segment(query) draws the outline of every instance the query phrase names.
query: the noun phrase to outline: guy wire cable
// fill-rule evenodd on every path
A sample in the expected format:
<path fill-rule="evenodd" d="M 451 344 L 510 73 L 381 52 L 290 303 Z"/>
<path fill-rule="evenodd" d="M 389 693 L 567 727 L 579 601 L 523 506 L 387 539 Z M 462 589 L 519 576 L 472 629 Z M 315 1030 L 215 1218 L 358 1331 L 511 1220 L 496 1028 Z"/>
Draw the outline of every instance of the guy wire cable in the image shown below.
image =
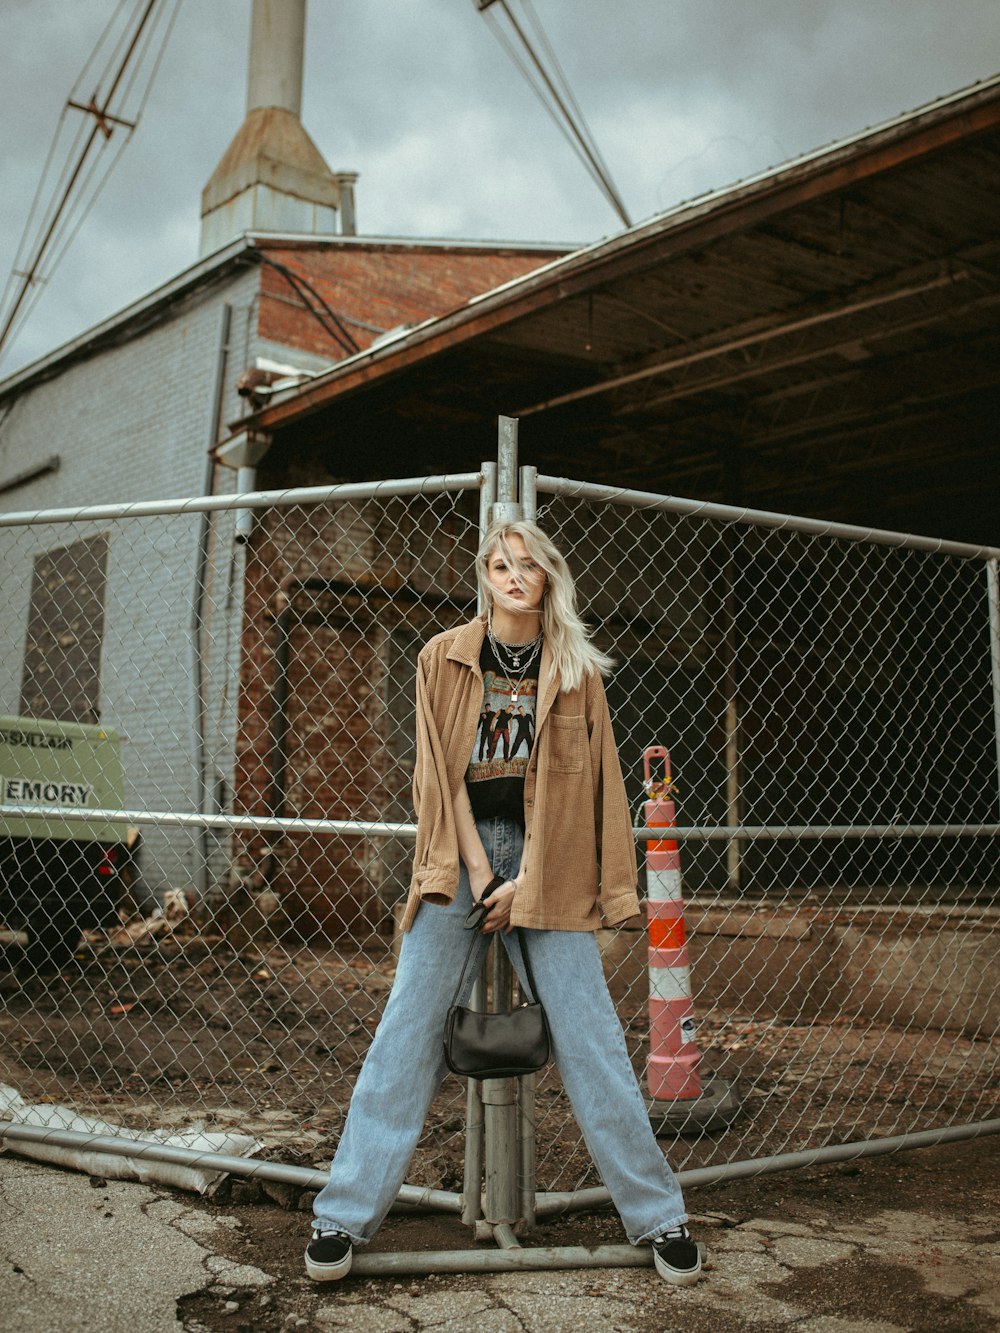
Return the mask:
<path fill-rule="evenodd" d="M 525 13 L 554 67 L 553 71 L 547 69 L 524 28 L 517 20 L 507 0 L 475 0 L 478 11 L 490 22 L 491 29 L 556 124 L 624 224 L 631 227 L 631 220 L 564 73 L 530 0 L 522 0 Z M 491 11 L 495 3 L 499 5 L 528 56 L 535 73 L 526 66 L 499 25 L 494 21 Z"/>

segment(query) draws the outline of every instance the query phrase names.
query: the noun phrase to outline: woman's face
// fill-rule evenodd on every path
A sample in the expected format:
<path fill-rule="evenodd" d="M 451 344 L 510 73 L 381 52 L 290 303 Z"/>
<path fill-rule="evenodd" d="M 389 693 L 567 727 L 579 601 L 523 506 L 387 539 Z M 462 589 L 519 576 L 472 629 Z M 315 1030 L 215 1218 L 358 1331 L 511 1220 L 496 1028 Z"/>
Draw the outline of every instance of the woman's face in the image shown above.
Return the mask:
<path fill-rule="evenodd" d="M 520 586 L 513 570 L 509 568 L 498 546 L 487 559 L 487 575 L 493 589 L 527 612 L 537 610 L 540 605 L 545 587 L 546 577 L 543 571 L 529 556 L 522 538 L 517 534 L 510 534 L 506 540 L 512 554 L 518 561 L 518 574 L 524 587 Z"/>

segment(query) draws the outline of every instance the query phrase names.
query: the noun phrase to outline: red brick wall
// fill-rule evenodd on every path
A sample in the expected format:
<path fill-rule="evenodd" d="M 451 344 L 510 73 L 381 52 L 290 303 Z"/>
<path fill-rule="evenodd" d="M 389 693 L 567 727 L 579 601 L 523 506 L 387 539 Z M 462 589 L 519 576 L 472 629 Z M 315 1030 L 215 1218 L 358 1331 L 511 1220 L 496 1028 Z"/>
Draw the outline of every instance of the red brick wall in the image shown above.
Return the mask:
<path fill-rule="evenodd" d="M 296 592 L 289 654 L 285 815 L 311 818 L 407 820 L 409 774 L 399 762 L 399 708 L 387 702 L 387 690 L 397 699 L 400 682 L 387 680 L 387 660 L 397 661 L 383 631 L 389 623 L 421 642 L 457 614 L 409 603 L 400 608 L 380 602 L 378 616 L 356 601 Z M 472 512 L 457 523 L 452 500 L 390 501 L 370 505 L 281 509 L 259 516 L 247 561 L 235 800 L 236 812 L 267 816 L 271 765 L 276 597 L 283 577 L 338 579 L 381 587 L 414 586 L 430 595 L 473 595 L 467 582 L 471 559 L 466 547 L 478 503 L 472 498 Z M 384 330 L 447 313 L 476 295 L 541 265 L 554 256 L 520 251 L 378 245 L 363 242 L 318 248 L 267 247 L 266 254 L 305 278 L 333 310 Z M 258 835 L 241 841 L 237 860 L 244 882 L 279 893 L 285 920 L 296 937 L 350 937 L 359 943 L 391 928 L 389 902 L 406 876 L 410 845 L 348 835 L 290 835 L 277 840 Z M 335 360 L 346 354 L 302 306 L 286 276 L 264 262 L 260 270 L 259 334 L 266 340 Z M 347 324 L 359 347 L 369 346 L 376 333 Z"/>
<path fill-rule="evenodd" d="M 284 815 L 293 818 L 410 821 L 411 766 L 400 758 L 401 711 L 397 703 L 401 690 L 412 700 L 413 680 L 388 679 L 388 662 L 400 662 L 388 634 L 418 642 L 458 618 L 458 612 L 436 605 L 442 595 L 472 598 L 469 568 L 474 496 L 466 499 L 461 520 L 451 496 L 281 508 L 260 514 L 247 556 L 234 811 L 241 814 L 268 816 L 274 703 L 276 619 L 283 582 L 291 594 Z M 240 838 L 236 851 L 241 880 L 258 890 L 267 887 L 279 894 L 285 922 L 295 938 L 348 938 L 359 944 L 391 929 L 390 903 L 408 877 L 409 843 L 326 833 Z M 301 587 L 304 580 L 325 581 L 324 589 Z M 394 591 L 403 585 L 409 594 L 396 605 Z M 427 607 L 413 596 L 428 596 Z"/>
<path fill-rule="evenodd" d="M 305 278 L 334 312 L 386 331 L 402 324 L 416 324 L 429 317 L 443 315 L 463 305 L 468 299 L 551 261 L 555 254 L 506 250 L 471 250 L 382 246 L 369 242 L 353 246 L 337 244 L 325 249 L 298 249 L 267 246 L 266 255 Z M 286 276 L 266 263 L 262 265 L 258 330 L 262 338 L 335 360 L 346 353 L 304 308 Z M 361 350 L 369 345 L 378 334 L 350 322 L 346 326 Z"/>

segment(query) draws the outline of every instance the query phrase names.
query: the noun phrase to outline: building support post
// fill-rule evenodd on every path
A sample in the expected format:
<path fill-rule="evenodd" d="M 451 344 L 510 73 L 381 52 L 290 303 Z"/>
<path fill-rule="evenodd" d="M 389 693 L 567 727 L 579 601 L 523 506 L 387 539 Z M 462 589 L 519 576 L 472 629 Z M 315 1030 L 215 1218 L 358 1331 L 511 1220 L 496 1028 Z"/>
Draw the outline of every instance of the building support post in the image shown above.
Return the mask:
<path fill-rule="evenodd" d="M 998 785 L 998 811 L 1000 811 L 1000 560 L 993 558 L 986 561 L 990 636 L 992 690 Z"/>
<path fill-rule="evenodd" d="M 726 824 L 736 829 L 742 822 L 741 763 L 739 725 L 739 666 L 740 632 L 736 601 L 738 532 L 728 525 L 721 534 L 725 554 L 723 567 L 724 683 L 725 716 L 724 721 L 726 778 Z M 737 443 L 729 442 L 721 446 L 720 457 L 724 495 L 727 503 L 737 505 L 743 492 L 742 457 Z M 727 887 L 729 892 L 735 895 L 741 891 L 743 841 L 735 835 L 726 842 Z"/>
<path fill-rule="evenodd" d="M 737 829 L 742 823 L 741 765 L 739 726 L 739 687 L 738 664 L 739 638 L 735 587 L 736 569 L 735 553 L 731 550 L 730 532 L 722 534 L 726 547 L 724 568 L 723 613 L 724 634 L 723 657 L 724 666 L 723 689 L 725 712 L 724 720 L 726 783 L 726 825 Z M 727 840 L 726 849 L 727 884 L 730 893 L 738 894 L 741 888 L 742 840 L 735 836 Z"/>

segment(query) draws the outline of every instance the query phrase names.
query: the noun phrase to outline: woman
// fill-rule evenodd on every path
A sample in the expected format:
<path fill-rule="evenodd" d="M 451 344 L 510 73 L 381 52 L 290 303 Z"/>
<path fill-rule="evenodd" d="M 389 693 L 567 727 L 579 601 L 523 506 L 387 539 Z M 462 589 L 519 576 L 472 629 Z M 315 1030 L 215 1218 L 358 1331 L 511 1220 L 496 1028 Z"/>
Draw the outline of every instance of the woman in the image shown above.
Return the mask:
<path fill-rule="evenodd" d="M 486 614 L 431 639 L 419 655 L 417 675 L 417 756 L 413 788 L 417 832 L 412 883 L 402 922 L 404 934 L 394 986 L 357 1084 L 328 1183 L 316 1198 L 313 1237 L 306 1251 L 306 1272 L 318 1282 L 339 1279 L 350 1270 L 353 1244 L 369 1241 L 396 1197 L 434 1095 L 444 1077 L 443 1027 L 469 943 L 464 922 L 474 903 L 483 903 L 482 952 L 497 931 L 523 980 L 519 940 L 523 939 L 550 1027 L 553 1053 L 584 1137 L 633 1243 L 652 1242 L 657 1272 L 672 1283 L 687 1285 L 699 1279 L 700 1252 L 689 1236 L 680 1186 L 656 1144 L 603 974 L 594 931 L 600 924 L 615 925 L 638 913 L 635 852 L 629 810 L 601 675 L 612 663 L 591 644 L 576 610 L 574 584 L 562 555 L 534 523 L 517 521 L 492 528 L 479 549 L 476 568 Z M 477 742 L 483 714 L 518 713 L 530 717 L 534 743 L 525 757 L 508 747 L 484 760 Z"/>

